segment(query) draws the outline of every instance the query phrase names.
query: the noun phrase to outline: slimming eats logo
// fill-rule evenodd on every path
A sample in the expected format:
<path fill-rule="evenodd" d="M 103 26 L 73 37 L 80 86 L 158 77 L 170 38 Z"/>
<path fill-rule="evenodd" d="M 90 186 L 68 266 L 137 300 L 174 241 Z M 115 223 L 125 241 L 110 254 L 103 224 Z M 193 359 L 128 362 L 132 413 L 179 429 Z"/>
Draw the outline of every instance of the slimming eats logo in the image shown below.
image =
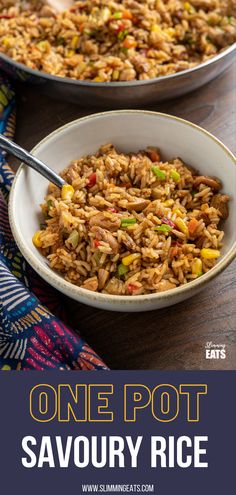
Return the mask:
<path fill-rule="evenodd" d="M 226 357 L 226 345 L 224 344 L 214 344 L 214 343 L 209 341 L 209 342 L 206 343 L 205 348 L 205 355 L 206 359 L 225 359 Z"/>

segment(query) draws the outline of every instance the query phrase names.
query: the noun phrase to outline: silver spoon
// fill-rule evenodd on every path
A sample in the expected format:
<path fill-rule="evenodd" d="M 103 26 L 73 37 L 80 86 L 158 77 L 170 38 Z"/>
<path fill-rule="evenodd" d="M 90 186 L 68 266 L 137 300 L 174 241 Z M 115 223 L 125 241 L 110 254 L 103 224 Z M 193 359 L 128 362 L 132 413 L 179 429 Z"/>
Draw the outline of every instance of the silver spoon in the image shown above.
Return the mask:
<path fill-rule="evenodd" d="M 32 155 L 28 152 L 1 134 L 0 135 L 0 148 L 1 148 L 14 156 L 35 170 L 42 175 L 51 182 L 60 188 L 67 183 L 64 180 L 45 164 L 40 160 Z"/>

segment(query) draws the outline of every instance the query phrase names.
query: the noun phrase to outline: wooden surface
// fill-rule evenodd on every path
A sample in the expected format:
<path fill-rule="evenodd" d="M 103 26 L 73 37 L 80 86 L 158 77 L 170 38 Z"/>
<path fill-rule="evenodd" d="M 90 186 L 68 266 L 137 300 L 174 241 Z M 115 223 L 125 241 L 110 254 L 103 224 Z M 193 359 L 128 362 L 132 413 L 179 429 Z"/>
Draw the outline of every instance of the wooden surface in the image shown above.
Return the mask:
<path fill-rule="evenodd" d="M 86 340 L 101 356 L 110 367 L 116 369 L 236 369 L 236 261 L 198 296 L 173 307 L 147 313 L 130 314 L 124 313 L 113 313 L 94 309 L 87 306 L 78 304 L 80 311 L 79 321 L 72 321 L 73 325 L 79 329 Z M 202 126 L 220 138 L 232 151 L 236 153 L 236 64 L 217 79 L 203 88 L 184 97 L 158 105 L 152 105 L 149 109 L 162 111 L 182 117 Z M 96 111 L 95 109 L 87 111 L 73 104 L 53 100 L 41 94 L 38 87 L 23 87 L 18 92 L 17 126 L 16 141 L 29 150 L 41 139 L 56 128 L 74 119 Z M 205 359 L 205 346 L 207 342 L 226 345 L 226 360 L 209 360 Z"/>

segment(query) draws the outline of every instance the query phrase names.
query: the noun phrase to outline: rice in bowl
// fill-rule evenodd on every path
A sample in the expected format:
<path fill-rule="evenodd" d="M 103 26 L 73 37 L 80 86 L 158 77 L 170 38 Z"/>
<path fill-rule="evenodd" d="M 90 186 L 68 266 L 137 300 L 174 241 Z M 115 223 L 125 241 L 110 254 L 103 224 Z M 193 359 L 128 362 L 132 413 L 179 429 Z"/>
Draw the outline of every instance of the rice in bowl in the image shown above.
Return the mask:
<path fill-rule="evenodd" d="M 73 162 L 63 171 L 62 176 L 67 183 L 61 190 L 50 183 L 45 203 L 41 205 L 45 221 L 33 237 L 33 243 L 48 260 L 51 268 L 61 273 L 67 281 L 86 289 L 116 295 L 134 295 L 162 292 L 190 282 L 210 270 L 216 263 L 220 255 L 224 233 L 220 222 L 227 218 L 229 196 L 219 192 L 222 186 L 218 179 L 201 175 L 179 158 L 163 162 L 159 149 L 152 147 L 138 153 L 119 153 L 110 143 L 101 147 L 95 155 L 86 156 Z"/>

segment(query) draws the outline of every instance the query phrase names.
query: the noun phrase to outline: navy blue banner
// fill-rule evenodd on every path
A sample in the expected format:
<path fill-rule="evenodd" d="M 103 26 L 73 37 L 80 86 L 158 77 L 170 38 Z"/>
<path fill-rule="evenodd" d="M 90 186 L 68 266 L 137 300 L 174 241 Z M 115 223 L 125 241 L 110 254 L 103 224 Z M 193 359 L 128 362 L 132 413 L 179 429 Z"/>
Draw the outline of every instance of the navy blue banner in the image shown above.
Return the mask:
<path fill-rule="evenodd" d="M 236 372 L 174 372 L 146 371 L 117 372 L 56 372 L 32 373 L 0 372 L 0 391 L 1 397 L 0 418 L 1 424 L 0 463 L 1 493 L 14 494 L 55 495 L 91 493 L 153 493 L 159 495 L 188 495 L 232 493 L 235 479 L 236 411 L 235 386 Z"/>

